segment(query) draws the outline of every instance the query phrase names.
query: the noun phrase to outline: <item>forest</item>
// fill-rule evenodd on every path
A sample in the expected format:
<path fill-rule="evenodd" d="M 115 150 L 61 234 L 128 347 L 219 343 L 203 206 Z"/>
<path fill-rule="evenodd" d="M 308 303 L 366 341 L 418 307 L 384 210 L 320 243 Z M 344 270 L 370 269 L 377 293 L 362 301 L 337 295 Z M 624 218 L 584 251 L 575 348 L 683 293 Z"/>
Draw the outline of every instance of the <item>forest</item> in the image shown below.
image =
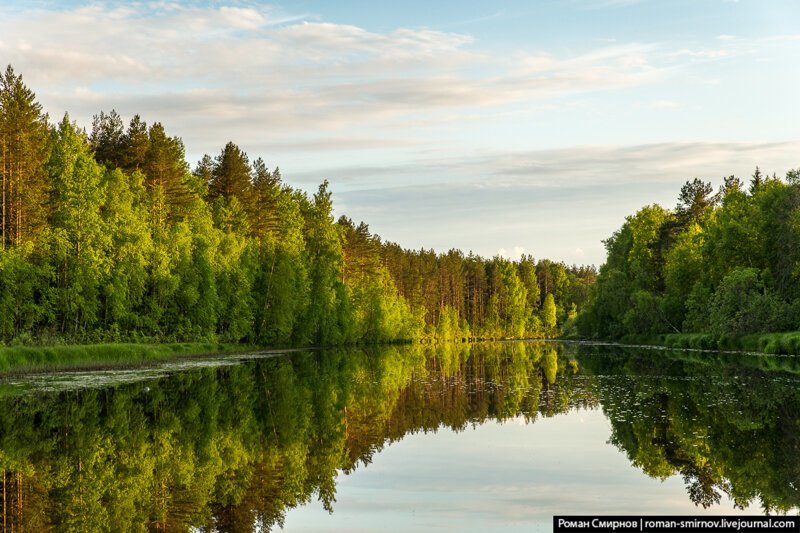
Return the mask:
<path fill-rule="evenodd" d="M 53 124 L 21 77 L 9 66 L 0 78 L 0 342 L 8 345 L 66 343 L 204 341 L 276 345 L 329 345 L 378 342 L 553 337 L 572 329 L 596 276 L 595 269 L 524 256 L 515 262 L 498 256 L 489 259 L 459 251 L 410 250 L 372 234 L 367 224 L 341 216 L 336 221 L 327 180 L 313 195 L 285 184 L 278 168 L 270 169 L 262 158 L 253 158 L 231 141 L 215 156 L 205 155 L 194 167 L 187 162 L 183 140 L 168 133 L 160 122 L 147 123 L 137 114 L 126 124 L 115 110 L 96 114 L 89 133 L 65 116 Z"/>
<path fill-rule="evenodd" d="M 674 211 L 655 205 L 646 206 L 633 215 L 606 241 L 607 261 L 601 268 L 586 308 L 577 321 L 578 332 L 585 337 L 618 338 L 664 334 L 700 334 L 699 339 L 737 339 L 778 332 L 792 332 L 800 329 L 800 170 L 790 170 L 783 179 L 765 174 L 757 167 L 748 184 L 731 175 L 716 192 L 711 184 L 696 178 L 683 185 Z"/>

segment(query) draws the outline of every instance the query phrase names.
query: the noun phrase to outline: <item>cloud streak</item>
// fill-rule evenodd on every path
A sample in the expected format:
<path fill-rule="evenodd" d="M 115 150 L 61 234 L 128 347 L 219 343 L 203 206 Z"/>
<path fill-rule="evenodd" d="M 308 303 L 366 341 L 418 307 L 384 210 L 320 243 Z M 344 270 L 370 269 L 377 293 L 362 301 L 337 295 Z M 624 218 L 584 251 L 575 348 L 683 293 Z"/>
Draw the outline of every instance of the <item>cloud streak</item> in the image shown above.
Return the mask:
<path fill-rule="evenodd" d="M 501 58 L 481 50 L 470 35 L 426 29 L 399 28 L 382 34 L 351 25 L 329 23 L 263 6 L 204 6 L 157 3 L 124 5 L 92 4 L 69 8 L 7 10 L 0 18 L 0 55 L 16 67 L 37 90 L 42 101 L 55 115 L 69 109 L 84 124 L 100 109 L 116 108 L 126 114 L 154 115 L 186 140 L 191 149 L 207 151 L 235 133 L 247 142 L 279 130 L 284 136 L 312 130 L 393 129 L 395 121 L 423 117 L 430 123 L 447 120 L 455 109 L 490 110 L 570 94 L 601 91 L 652 83 L 661 71 L 650 60 L 651 45 L 613 46 L 570 56 L 522 52 Z"/>

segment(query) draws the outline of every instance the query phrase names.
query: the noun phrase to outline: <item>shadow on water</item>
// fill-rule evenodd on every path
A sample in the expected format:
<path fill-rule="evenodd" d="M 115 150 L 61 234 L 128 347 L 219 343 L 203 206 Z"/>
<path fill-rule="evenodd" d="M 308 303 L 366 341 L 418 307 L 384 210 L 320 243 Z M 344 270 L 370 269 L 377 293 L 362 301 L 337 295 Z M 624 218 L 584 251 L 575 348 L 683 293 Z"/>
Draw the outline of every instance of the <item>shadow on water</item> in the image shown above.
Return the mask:
<path fill-rule="evenodd" d="M 713 506 L 725 493 L 739 506 L 757 502 L 767 511 L 789 511 L 800 506 L 800 380 L 794 360 L 774 361 L 611 347 L 518 342 L 480 345 L 414 346 L 320 352 L 194 366 L 97 386 L 72 388 L 63 385 L 47 388 L 19 378 L 0 387 L 1 531 L 91 530 L 185 530 L 191 527 L 223 531 L 269 530 L 282 525 L 287 509 L 318 499 L 331 511 L 335 502 L 337 477 L 368 465 L 384 446 L 414 432 L 434 432 L 444 427 L 459 431 L 488 421 L 520 418 L 530 423 L 578 408 L 601 409 L 612 423 L 611 443 L 624 452 L 634 466 L 656 479 L 682 475 L 690 499 L 701 507 Z"/>

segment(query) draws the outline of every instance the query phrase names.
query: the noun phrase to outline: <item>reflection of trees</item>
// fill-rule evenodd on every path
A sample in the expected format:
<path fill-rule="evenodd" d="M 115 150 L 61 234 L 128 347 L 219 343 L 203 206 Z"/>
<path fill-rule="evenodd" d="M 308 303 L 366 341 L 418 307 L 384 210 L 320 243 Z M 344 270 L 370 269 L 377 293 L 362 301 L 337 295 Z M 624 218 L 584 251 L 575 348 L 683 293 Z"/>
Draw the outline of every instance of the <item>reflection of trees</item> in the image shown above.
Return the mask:
<path fill-rule="evenodd" d="M 3 531 L 63 529 L 139 531 L 144 530 L 185 530 L 192 526 L 228 531 L 252 530 L 256 524 L 266 530 L 283 523 L 285 510 L 317 498 L 332 510 L 337 470 L 352 471 L 359 463 L 368 464 L 376 451 L 409 433 L 448 427 L 457 430 L 492 419 L 503 420 L 521 415 L 531 422 L 540 413 L 548 417 L 577 405 L 595 406 L 584 378 L 577 375 L 575 363 L 555 353 L 555 345 L 509 343 L 477 346 L 393 347 L 372 351 L 339 351 L 260 360 L 237 366 L 191 370 L 147 384 L 0 399 L 0 466 Z"/>
<path fill-rule="evenodd" d="M 611 442 L 626 453 L 633 464 L 651 476 L 663 479 L 677 473 L 684 478 L 690 499 L 699 506 L 708 507 L 718 503 L 724 493 L 740 508 L 758 501 L 765 511 L 787 511 L 800 506 L 800 416 L 800 380 L 796 376 L 794 361 L 764 361 L 776 358 L 715 355 L 656 351 L 633 352 L 585 347 L 577 355 L 584 371 L 595 375 L 594 390 L 612 424 Z"/>
<path fill-rule="evenodd" d="M 349 472 L 369 462 L 384 445 L 415 432 L 434 432 L 444 427 L 458 431 L 491 420 L 553 416 L 576 407 L 593 408 L 601 404 L 613 427 L 611 442 L 625 452 L 634 465 L 653 477 L 683 476 L 690 499 L 700 506 L 712 506 L 726 493 L 740 507 L 757 500 L 767 510 L 789 510 L 800 505 L 800 388 L 794 361 L 773 361 L 665 352 L 625 354 L 609 349 L 567 347 L 552 343 L 500 343 L 474 346 L 392 347 L 369 351 L 338 351 L 261 360 L 237 366 L 192 370 L 145 385 L 133 384 L 108 389 L 0 398 L 0 468 L 3 530 L 47 531 L 56 523 L 60 529 L 103 530 L 186 530 L 190 525 L 223 531 L 252 530 L 255 524 L 267 530 L 283 523 L 285 510 L 319 498 L 328 510 L 334 506 L 337 471 Z"/>

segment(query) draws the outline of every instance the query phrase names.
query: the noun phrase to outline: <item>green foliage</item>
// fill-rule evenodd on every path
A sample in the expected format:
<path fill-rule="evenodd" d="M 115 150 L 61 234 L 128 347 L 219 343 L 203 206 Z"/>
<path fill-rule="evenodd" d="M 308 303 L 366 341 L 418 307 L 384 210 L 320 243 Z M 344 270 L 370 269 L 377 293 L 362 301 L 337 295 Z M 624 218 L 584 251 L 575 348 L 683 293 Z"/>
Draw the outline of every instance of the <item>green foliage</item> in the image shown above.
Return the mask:
<path fill-rule="evenodd" d="M 696 179 L 683 187 L 674 214 L 655 205 L 646 207 L 633 216 L 606 242 L 608 258 L 592 291 L 589 304 L 577 323 L 581 335 L 590 337 L 617 338 L 627 335 L 653 335 L 685 332 L 709 334 L 723 344 L 725 340 L 751 334 L 795 330 L 800 324 L 800 185 L 791 171 L 785 182 L 773 177 L 765 177 L 757 168 L 748 191 L 736 177 L 728 177 L 716 195 L 709 184 Z"/>
<path fill-rule="evenodd" d="M 755 269 L 749 268 L 735 268 L 723 279 L 713 296 L 710 309 L 710 322 L 711 332 L 717 335 L 739 336 L 759 332 L 770 332 L 780 329 L 785 310 L 781 302 L 766 290 Z"/>
<path fill-rule="evenodd" d="M 52 293 L 49 289 L 53 273 L 50 266 L 33 247 L 32 242 L 12 249 L 0 254 L 0 339 L 14 339 L 24 335 L 28 335 L 52 315 Z"/>
<path fill-rule="evenodd" d="M 526 332 L 526 328 L 529 311 L 527 305 L 527 290 L 519 278 L 517 268 L 509 261 L 499 260 L 495 263 L 498 270 L 500 287 L 496 290 L 500 297 L 502 329 L 513 338 L 523 338 Z"/>
<path fill-rule="evenodd" d="M 709 331 L 710 325 L 710 320 L 709 311 L 711 304 L 713 292 L 701 282 L 696 282 L 688 296 L 686 302 L 686 316 L 683 325 L 683 331 L 700 333 L 698 332 Z"/>
<path fill-rule="evenodd" d="M 585 312 L 579 316 L 577 325 L 579 333 L 584 337 L 605 338 L 618 338 L 626 333 L 623 324 L 623 319 L 631 304 L 631 285 L 627 276 L 620 270 L 613 268 L 608 263 L 601 268 L 597 282 L 590 293 L 589 305 Z"/>
<path fill-rule="evenodd" d="M 35 95 L 23 82 L 21 75 L 17 75 L 10 64 L 0 76 L 0 250 L 5 250 L 7 246 L 19 245 L 28 242 L 35 241 L 47 224 L 47 211 L 41 208 L 46 203 L 49 187 L 47 176 L 47 164 L 51 148 L 50 129 L 47 115 L 43 113 L 41 105 L 36 100 Z"/>
<path fill-rule="evenodd" d="M 345 286 L 341 279 L 342 263 L 342 230 L 333 221 L 331 196 L 327 181 L 321 185 L 311 201 L 303 202 L 305 222 L 306 262 L 309 266 L 309 304 L 301 320 L 300 340 L 319 345 L 339 344 L 353 340 L 353 321 L 351 305 L 348 299 Z"/>
<path fill-rule="evenodd" d="M 57 313 L 61 323 L 61 330 L 75 333 L 95 325 L 100 307 L 100 287 L 104 277 L 108 276 L 110 263 L 106 252 L 111 246 L 109 233 L 100 213 L 105 195 L 102 167 L 94 160 L 85 137 L 65 116 L 54 135 L 53 150 L 48 167 L 52 180 L 51 203 L 52 207 L 50 243 L 57 273 Z"/>
<path fill-rule="evenodd" d="M 708 212 L 709 208 L 713 206 L 717 199 L 713 194 L 713 189 L 712 185 L 697 178 L 690 182 L 688 180 L 681 190 L 678 199 L 678 204 L 676 210 L 677 217 L 683 225 L 696 224 L 701 224 Z"/>
<path fill-rule="evenodd" d="M 665 292 L 664 290 L 663 305 L 665 311 L 664 321 L 673 329 L 678 329 L 685 319 L 687 298 L 694 285 L 705 277 L 706 266 L 703 259 L 702 249 L 704 236 L 699 225 L 692 223 L 686 230 L 677 237 L 673 246 L 667 253 L 664 268 Z"/>
<path fill-rule="evenodd" d="M 243 345 L 211 343 L 123 344 L 103 344 L 86 345 L 24 346 L 0 347 L 0 372 L 53 370 L 68 367 L 102 367 L 114 365 L 142 363 L 167 359 L 180 355 L 197 355 L 244 349 Z"/>
<path fill-rule="evenodd" d="M 140 326 L 137 311 L 143 304 L 147 288 L 149 260 L 154 248 L 153 239 L 147 222 L 148 218 L 146 194 L 142 173 L 135 172 L 129 176 L 117 169 L 105 174 L 105 190 L 106 196 L 102 213 L 105 225 L 110 234 L 111 242 L 108 250 L 110 266 L 108 277 L 103 285 L 102 295 L 104 299 L 103 312 L 104 321 L 108 326 L 124 329 L 133 329 Z"/>
<path fill-rule="evenodd" d="M 0 236 L 0 342 L 69 343 L 148 340 L 213 340 L 281 345 L 322 345 L 557 336 L 582 311 L 597 273 L 593 267 L 578 267 L 523 255 L 517 262 L 499 257 L 488 259 L 458 251 L 406 250 L 371 233 L 367 224 L 342 217 L 335 223 L 331 192 L 326 181 L 312 197 L 283 183 L 279 169 L 270 170 L 260 157 L 252 161 L 234 142 L 227 143 L 216 158 L 206 155 L 190 173 L 182 139 L 170 135 L 160 122 L 148 124 L 137 114 L 125 126 L 117 111 L 95 115 L 90 136 L 65 117 L 57 126 L 49 125 L 34 95 L 10 67 L 0 79 L 0 183 L 3 194 Z"/>
<path fill-rule="evenodd" d="M 557 310 L 554 298 L 552 294 L 547 294 L 542 305 L 541 316 L 542 327 L 547 335 L 552 335 L 555 330 L 557 323 L 556 321 L 557 317 Z"/>
<path fill-rule="evenodd" d="M 648 291 L 640 290 L 633 293 L 632 298 L 632 305 L 628 311 L 624 314 L 622 322 L 628 334 L 651 334 L 663 331 L 664 325 L 664 320 L 661 308 L 661 300 Z"/>
<path fill-rule="evenodd" d="M 190 188 L 187 184 L 188 172 L 188 166 L 185 161 L 184 148 L 182 141 L 176 137 L 169 137 L 160 123 L 156 123 L 151 126 L 148 132 L 147 146 L 142 164 L 142 170 L 146 177 L 147 188 L 151 191 L 152 203 L 152 215 L 156 226 L 163 227 L 169 219 L 179 219 L 186 215 L 185 210 L 192 201 L 194 196 Z"/>
<path fill-rule="evenodd" d="M 219 197 L 230 197 L 235 196 L 242 198 L 249 189 L 250 181 L 250 167 L 247 155 L 233 143 L 229 142 L 223 149 L 219 156 L 215 159 L 209 184 L 209 193 L 212 198 Z"/>
<path fill-rule="evenodd" d="M 663 225 L 669 221 L 670 215 L 666 210 L 657 205 L 644 207 L 632 217 L 628 218 L 631 236 L 631 246 L 626 259 L 627 271 L 635 287 L 645 290 L 655 290 L 662 281 L 661 264 L 657 246 Z"/>
<path fill-rule="evenodd" d="M 436 339 L 446 342 L 452 342 L 461 340 L 461 329 L 458 320 L 458 316 L 456 310 L 449 306 L 445 306 L 440 312 L 438 322 L 436 326 Z"/>

